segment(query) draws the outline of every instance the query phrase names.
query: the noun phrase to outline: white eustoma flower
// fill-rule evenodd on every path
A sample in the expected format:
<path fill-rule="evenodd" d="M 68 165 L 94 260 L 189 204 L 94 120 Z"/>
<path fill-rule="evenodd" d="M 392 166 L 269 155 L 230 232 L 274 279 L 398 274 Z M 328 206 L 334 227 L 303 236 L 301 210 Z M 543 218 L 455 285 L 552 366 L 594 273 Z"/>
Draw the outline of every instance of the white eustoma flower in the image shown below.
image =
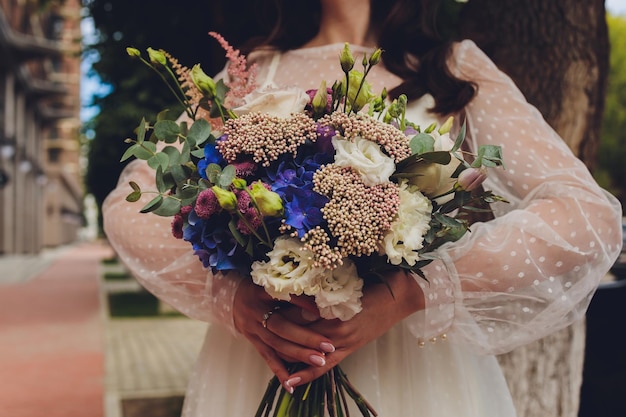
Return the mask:
<path fill-rule="evenodd" d="M 420 192 L 417 187 L 409 185 L 406 181 L 402 181 L 399 185 L 399 192 L 400 202 L 398 214 L 391 227 L 384 236 L 379 252 L 386 255 L 390 263 L 394 265 L 400 264 L 403 259 L 410 265 L 414 265 L 418 261 L 419 257 L 417 251 L 423 247 L 423 238 L 430 227 L 429 223 L 432 215 L 432 202 Z"/>
<path fill-rule="evenodd" d="M 315 296 L 315 300 L 321 316 L 326 319 L 333 319 L 348 320 L 363 309 L 360 300 L 362 296 L 363 280 L 358 276 L 355 264 L 350 259 L 344 259 L 342 265 L 332 270 L 326 269 L 321 276 L 319 283 L 319 288 Z"/>
<path fill-rule="evenodd" d="M 313 254 L 305 250 L 298 239 L 286 237 L 279 237 L 274 243 L 273 250 L 268 253 L 269 261 L 265 262 L 253 262 L 251 274 L 254 283 L 265 288 L 266 292 L 276 299 L 289 301 L 291 295 L 309 294 L 318 284 L 318 278 L 323 271 L 321 267 L 313 267 Z"/>
<path fill-rule="evenodd" d="M 294 113 L 301 113 L 309 102 L 310 98 L 306 91 L 298 88 L 293 87 L 286 89 L 269 89 L 253 92 L 244 97 L 245 104 L 232 110 L 239 116 L 249 113 L 256 112 L 260 112 L 283 118 L 288 118 Z"/>
<path fill-rule="evenodd" d="M 395 164 L 393 159 L 383 153 L 377 143 L 357 136 L 353 141 L 347 140 L 337 136 L 332 138 L 332 144 L 336 151 L 334 163 L 339 166 L 354 168 L 361 176 L 365 185 L 372 186 L 389 182 L 389 177 L 395 172 Z"/>

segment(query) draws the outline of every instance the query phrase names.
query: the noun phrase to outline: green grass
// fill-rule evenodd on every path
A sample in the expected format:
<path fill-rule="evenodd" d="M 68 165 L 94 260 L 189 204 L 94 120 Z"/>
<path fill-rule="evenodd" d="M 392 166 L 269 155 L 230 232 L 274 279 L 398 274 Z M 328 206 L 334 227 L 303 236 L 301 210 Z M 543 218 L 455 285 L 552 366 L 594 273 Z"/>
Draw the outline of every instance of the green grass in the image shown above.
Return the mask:
<path fill-rule="evenodd" d="M 139 292 L 134 292 L 114 293 L 108 295 L 109 312 L 111 317 L 142 317 L 159 316 L 159 303 L 157 298 L 153 295 L 144 291 Z"/>
<path fill-rule="evenodd" d="M 124 280 L 131 279 L 132 277 L 128 272 L 124 271 L 120 272 L 108 272 L 104 273 L 104 279 L 109 281 L 114 280 Z"/>

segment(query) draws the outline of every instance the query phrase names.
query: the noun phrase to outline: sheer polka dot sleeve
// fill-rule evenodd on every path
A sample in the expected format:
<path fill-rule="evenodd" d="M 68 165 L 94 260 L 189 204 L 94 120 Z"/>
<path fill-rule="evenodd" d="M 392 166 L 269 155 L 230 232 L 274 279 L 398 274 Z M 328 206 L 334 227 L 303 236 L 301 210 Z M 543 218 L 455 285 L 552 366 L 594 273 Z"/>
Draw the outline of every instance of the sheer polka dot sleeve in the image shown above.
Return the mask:
<path fill-rule="evenodd" d="M 107 197 L 103 205 L 104 229 L 110 243 L 124 264 L 128 267 L 143 286 L 158 297 L 186 315 L 199 320 L 222 324 L 236 334 L 231 311 L 235 292 L 241 279 L 236 273 L 214 275 L 208 270 L 204 269 L 188 242 L 174 238 L 171 232 L 171 219 L 151 214 L 143 214 L 138 211 L 151 199 L 150 195 L 144 195 L 139 202 L 131 203 L 124 201 L 130 190 L 127 182 L 131 180 L 139 184 L 142 190 L 156 190 L 153 170 L 143 161 L 135 160 L 127 166 L 120 177 L 117 188 Z"/>
<path fill-rule="evenodd" d="M 504 74 L 469 40 L 458 45 L 451 61 L 452 70 L 458 77 L 476 82 L 479 93 L 466 109 L 469 141 L 473 150 L 482 144 L 502 145 L 506 169 L 492 169 L 485 187 L 506 198 L 510 204 L 498 203 L 494 208 L 497 219 L 484 223 L 476 223 L 461 241 L 441 247 L 437 252 L 439 259 L 426 268 L 427 283 L 420 279 L 426 302 L 426 310 L 409 321 L 415 335 L 427 338 L 447 331 L 449 338 L 467 342 L 483 353 L 501 353 L 537 339 L 566 326 L 583 316 L 596 287 L 618 256 L 621 246 L 621 209 L 616 199 L 598 187 L 588 171 L 544 120 L 538 111 L 528 103 L 510 79 Z"/>

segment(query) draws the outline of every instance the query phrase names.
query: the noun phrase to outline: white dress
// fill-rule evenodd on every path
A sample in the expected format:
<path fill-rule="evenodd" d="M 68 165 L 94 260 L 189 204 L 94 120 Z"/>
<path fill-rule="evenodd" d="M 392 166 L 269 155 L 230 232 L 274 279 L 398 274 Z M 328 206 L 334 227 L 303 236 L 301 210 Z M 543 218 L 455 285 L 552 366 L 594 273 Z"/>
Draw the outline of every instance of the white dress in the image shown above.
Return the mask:
<path fill-rule="evenodd" d="M 478 94 L 466 109 L 469 144 L 474 150 L 481 144 L 500 144 L 503 148 L 506 170 L 492 169 L 485 187 L 506 198 L 511 204 L 496 204 L 494 221 L 474 224 L 471 232 L 459 241 L 439 248 L 438 259 L 424 269 L 430 285 L 417 278 L 425 294 L 426 308 L 399 323 L 387 333 L 341 362 L 344 370 L 382 417 L 515 417 L 515 410 L 494 354 L 503 353 L 563 328 L 583 316 L 596 286 L 618 256 L 621 245 L 621 210 L 618 201 L 598 187 L 587 170 L 512 83 L 470 40 L 457 44 L 448 64 L 454 75 L 477 83 Z M 234 330 L 231 307 L 238 280 L 231 276 L 213 275 L 202 268 L 187 242 L 170 237 L 170 219 L 137 213 L 143 203 L 130 204 L 123 199 L 129 192 L 128 182 L 131 178 L 147 190 L 154 181 L 152 172 L 143 162 L 131 162 L 104 205 L 105 232 L 115 250 L 145 287 L 190 317 L 214 323 L 210 326 L 188 388 L 183 417 L 252 417 L 272 374 L 251 345 Z M 259 64 L 259 80 L 283 86 L 295 85 L 306 89 L 317 88 L 323 78 L 331 83 L 342 74 L 337 60 L 343 45 L 330 45 L 291 51 L 283 54 L 259 53 L 252 58 Z M 428 124 L 435 118 L 425 110 L 431 103 L 429 95 L 412 104 L 408 117 L 412 121 Z M 397 85 L 399 80 L 379 65 L 368 78 L 376 90 Z M 358 54 L 370 49 L 352 47 L 359 63 Z M 439 337 L 435 344 L 428 340 Z"/>

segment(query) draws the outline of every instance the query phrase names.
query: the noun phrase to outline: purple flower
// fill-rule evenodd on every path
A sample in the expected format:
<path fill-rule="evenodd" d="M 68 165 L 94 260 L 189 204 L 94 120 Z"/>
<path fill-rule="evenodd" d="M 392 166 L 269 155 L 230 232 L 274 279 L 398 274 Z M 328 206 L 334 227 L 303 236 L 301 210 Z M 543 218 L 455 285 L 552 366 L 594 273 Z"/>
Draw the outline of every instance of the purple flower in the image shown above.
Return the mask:
<path fill-rule="evenodd" d="M 291 226 L 298 232 L 298 236 L 301 237 L 308 231 L 321 224 L 324 220 L 321 209 L 328 202 L 328 198 L 312 190 L 300 189 L 294 187 L 290 189 L 289 201 L 285 203 L 285 223 Z"/>

